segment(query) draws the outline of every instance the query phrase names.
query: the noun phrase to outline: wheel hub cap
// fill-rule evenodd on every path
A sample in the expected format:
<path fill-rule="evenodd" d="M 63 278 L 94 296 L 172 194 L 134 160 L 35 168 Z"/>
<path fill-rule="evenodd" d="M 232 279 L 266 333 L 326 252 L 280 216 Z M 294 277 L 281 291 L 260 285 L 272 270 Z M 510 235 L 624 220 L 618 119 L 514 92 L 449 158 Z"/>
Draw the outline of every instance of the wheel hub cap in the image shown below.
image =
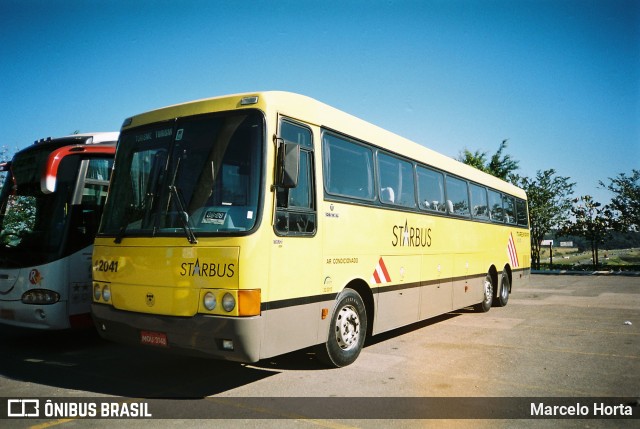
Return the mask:
<path fill-rule="evenodd" d="M 355 346 L 358 342 L 360 335 L 360 322 L 357 313 L 354 308 L 350 306 L 346 306 L 340 310 L 340 312 L 336 321 L 336 338 L 339 345 L 343 350 L 347 350 Z"/>

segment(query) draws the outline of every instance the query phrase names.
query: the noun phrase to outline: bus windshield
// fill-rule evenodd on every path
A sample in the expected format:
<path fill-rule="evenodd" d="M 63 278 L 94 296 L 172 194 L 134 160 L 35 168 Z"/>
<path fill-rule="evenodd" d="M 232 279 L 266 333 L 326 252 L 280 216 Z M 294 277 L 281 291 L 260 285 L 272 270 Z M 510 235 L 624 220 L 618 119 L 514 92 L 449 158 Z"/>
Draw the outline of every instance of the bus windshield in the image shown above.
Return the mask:
<path fill-rule="evenodd" d="M 6 268 L 17 268 L 47 263 L 56 259 L 61 251 L 70 208 L 70 200 L 75 183 L 76 159 L 64 160 L 61 166 L 56 192 L 49 194 L 42 193 L 40 180 L 43 167 L 50 152 L 48 149 L 23 152 L 15 155 L 0 196 L 0 266 Z"/>
<path fill-rule="evenodd" d="M 115 236 L 117 242 L 128 236 L 165 236 L 182 235 L 195 244 L 199 235 L 236 234 L 252 230 L 257 222 L 261 182 L 264 120 L 260 112 L 251 110 L 219 114 L 194 116 L 132 129 L 122 132 L 115 164 L 115 169 L 100 233 Z"/>

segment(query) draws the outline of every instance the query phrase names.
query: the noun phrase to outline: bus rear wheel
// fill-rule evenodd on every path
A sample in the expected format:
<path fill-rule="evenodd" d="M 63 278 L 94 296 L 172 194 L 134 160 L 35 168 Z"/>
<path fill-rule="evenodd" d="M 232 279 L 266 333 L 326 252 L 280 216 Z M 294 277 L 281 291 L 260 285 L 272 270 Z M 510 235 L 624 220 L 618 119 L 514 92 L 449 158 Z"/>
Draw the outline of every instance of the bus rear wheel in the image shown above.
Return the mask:
<path fill-rule="evenodd" d="M 492 305 L 493 299 L 493 284 L 491 275 L 488 272 L 483 282 L 483 300 L 479 303 L 474 305 L 473 309 L 477 312 L 486 312 L 490 310 Z"/>
<path fill-rule="evenodd" d="M 356 360 L 360 353 L 364 344 L 367 330 L 367 319 L 366 310 L 361 297 L 355 290 L 346 288 L 339 296 L 331 321 L 327 342 L 317 346 L 316 351 L 318 359 L 325 364 L 332 367 L 343 367 L 352 363 Z"/>
<path fill-rule="evenodd" d="M 500 292 L 497 296 L 496 302 L 496 306 L 501 307 L 506 306 L 509 298 L 510 292 L 510 284 L 508 272 L 504 269 L 501 275 L 500 286 L 501 284 Z"/>

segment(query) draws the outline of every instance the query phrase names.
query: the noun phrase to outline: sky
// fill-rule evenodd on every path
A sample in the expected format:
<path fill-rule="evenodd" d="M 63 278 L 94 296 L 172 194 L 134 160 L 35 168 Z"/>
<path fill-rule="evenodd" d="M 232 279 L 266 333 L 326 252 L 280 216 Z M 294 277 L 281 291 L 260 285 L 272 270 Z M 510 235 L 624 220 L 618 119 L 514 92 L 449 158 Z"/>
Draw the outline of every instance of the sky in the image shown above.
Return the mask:
<path fill-rule="evenodd" d="M 5 147 L 20 149 L 41 138 L 67 135 L 74 132 L 117 131 L 126 117 L 163 106 L 219 95 L 266 90 L 292 91 L 315 98 L 456 159 L 463 149 L 495 153 L 503 139 L 508 139 L 507 153 L 520 163 L 518 174 L 530 177 L 550 168 L 576 182 L 575 196 L 589 194 L 605 205 L 612 197 L 598 183 L 640 167 L 640 2 L 633 0 L 396 0 L 342 1 L 58 0 L 0 0 L 0 129 Z"/>

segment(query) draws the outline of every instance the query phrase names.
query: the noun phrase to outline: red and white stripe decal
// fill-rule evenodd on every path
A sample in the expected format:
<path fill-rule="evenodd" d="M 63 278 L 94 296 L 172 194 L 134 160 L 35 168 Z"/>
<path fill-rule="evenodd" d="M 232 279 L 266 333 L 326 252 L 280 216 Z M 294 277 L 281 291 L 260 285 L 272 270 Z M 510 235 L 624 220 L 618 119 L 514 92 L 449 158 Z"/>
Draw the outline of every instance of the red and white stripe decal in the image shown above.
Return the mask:
<path fill-rule="evenodd" d="M 519 262 L 514 240 L 512 234 L 510 233 L 507 247 L 507 251 L 511 265 L 515 268 L 519 267 Z"/>
<path fill-rule="evenodd" d="M 41 178 L 41 191 L 46 194 L 55 193 L 58 169 L 63 157 L 80 153 L 83 154 L 115 154 L 116 147 L 112 146 L 94 146 L 75 145 L 71 146 L 65 146 L 52 151 L 49 156 L 42 175 Z"/>
<path fill-rule="evenodd" d="M 391 279 L 382 257 L 379 260 L 377 265 L 374 271 L 371 279 L 371 283 L 381 284 L 382 283 L 387 283 L 391 282 Z"/>

